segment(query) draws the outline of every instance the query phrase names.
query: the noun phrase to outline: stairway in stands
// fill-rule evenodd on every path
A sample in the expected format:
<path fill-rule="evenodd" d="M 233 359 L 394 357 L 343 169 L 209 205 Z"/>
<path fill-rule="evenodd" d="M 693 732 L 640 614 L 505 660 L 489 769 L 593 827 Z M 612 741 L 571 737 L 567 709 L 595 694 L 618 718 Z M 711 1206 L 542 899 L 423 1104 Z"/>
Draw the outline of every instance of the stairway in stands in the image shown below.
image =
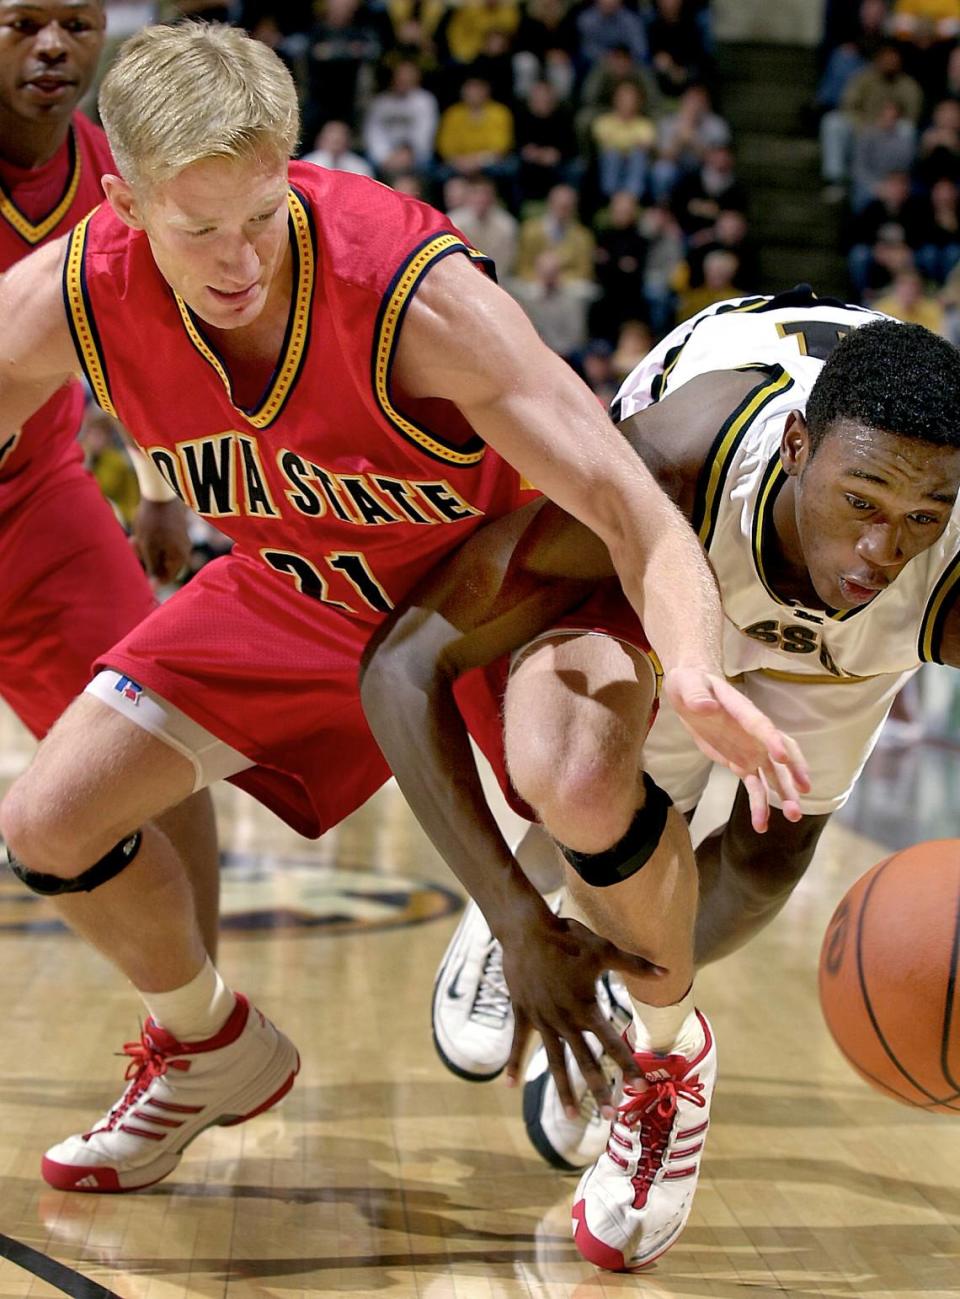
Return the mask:
<path fill-rule="evenodd" d="M 820 294 L 845 298 L 848 292 L 844 259 L 839 250 L 840 210 L 822 203 L 818 141 L 808 133 L 803 110 L 812 98 L 817 76 L 814 50 L 800 45 L 729 43 L 719 46 L 719 107 L 732 126 L 739 176 L 749 188 L 751 228 L 760 245 L 761 290 L 773 293 L 806 281 Z"/>

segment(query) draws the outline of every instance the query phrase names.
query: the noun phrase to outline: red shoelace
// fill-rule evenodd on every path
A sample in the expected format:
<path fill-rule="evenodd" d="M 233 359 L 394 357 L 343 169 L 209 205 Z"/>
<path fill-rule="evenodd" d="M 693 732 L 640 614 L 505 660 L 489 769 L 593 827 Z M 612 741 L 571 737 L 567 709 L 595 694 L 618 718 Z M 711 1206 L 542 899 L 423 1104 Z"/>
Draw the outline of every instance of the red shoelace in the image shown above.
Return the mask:
<path fill-rule="evenodd" d="M 156 1078 L 162 1076 L 171 1068 L 185 1070 L 191 1068 L 188 1060 L 170 1059 L 154 1044 L 146 1031 L 142 1029 L 139 1041 L 124 1043 L 122 1054 L 131 1058 L 123 1077 L 130 1082 L 121 1099 L 109 1113 L 105 1123 L 84 1135 L 88 1137 L 96 1133 L 115 1129 L 127 1112 Z"/>
<path fill-rule="evenodd" d="M 636 1192 L 633 1208 L 643 1208 L 653 1180 L 662 1165 L 680 1101 L 686 1100 L 699 1107 L 705 1106 L 704 1085 L 697 1076 L 676 1078 L 672 1076 L 653 1079 L 647 1089 L 640 1091 L 625 1085 L 624 1096 L 630 1098 L 619 1108 L 615 1121 L 629 1128 L 639 1128 L 638 1137 L 641 1149 L 637 1170 L 632 1179 Z M 658 1071 L 669 1070 L 670 1064 L 657 1059 L 653 1067 Z"/>

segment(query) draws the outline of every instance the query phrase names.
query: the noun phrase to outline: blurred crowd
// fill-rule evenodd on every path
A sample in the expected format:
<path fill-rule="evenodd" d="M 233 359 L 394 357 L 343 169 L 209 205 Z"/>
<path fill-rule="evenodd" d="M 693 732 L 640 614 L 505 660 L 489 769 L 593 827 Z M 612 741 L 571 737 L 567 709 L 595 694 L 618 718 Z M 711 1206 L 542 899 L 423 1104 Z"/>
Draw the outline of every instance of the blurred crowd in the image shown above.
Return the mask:
<path fill-rule="evenodd" d="M 519 302 L 546 343 L 573 365 L 604 404 L 613 398 L 622 379 L 675 322 L 724 297 L 757 291 L 757 252 L 750 232 L 747 196 L 738 178 L 730 128 L 721 112 L 708 0 L 377 0 L 158 0 L 107 0 L 109 48 L 147 22 L 192 19 L 234 22 L 271 47 L 288 64 L 300 90 L 304 117 L 300 156 L 326 167 L 360 173 L 426 200 L 446 212 L 472 243 L 494 259 L 500 282 Z M 88 459 L 123 514 L 128 490 L 99 420 L 87 431 Z M 217 536 L 198 536 L 198 565 Z"/>
<path fill-rule="evenodd" d="M 301 156 L 328 167 L 362 173 L 429 201 L 449 214 L 472 242 L 495 259 L 500 281 L 521 304 L 546 342 L 580 371 L 604 401 L 620 380 L 674 322 L 711 302 L 759 288 L 744 189 L 737 177 L 730 131 L 720 111 L 708 0 L 371 0 L 161 0 L 108 0 L 112 30 L 125 33 L 144 20 L 189 17 L 232 21 L 272 47 L 288 63 L 301 90 L 304 125 Z"/>
<path fill-rule="evenodd" d="M 920 323 L 960 344 L 960 0 L 833 0 L 827 5 L 820 77 L 815 106 L 819 122 L 824 201 L 844 206 L 844 243 L 852 295 L 856 300 L 904 320 Z"/>

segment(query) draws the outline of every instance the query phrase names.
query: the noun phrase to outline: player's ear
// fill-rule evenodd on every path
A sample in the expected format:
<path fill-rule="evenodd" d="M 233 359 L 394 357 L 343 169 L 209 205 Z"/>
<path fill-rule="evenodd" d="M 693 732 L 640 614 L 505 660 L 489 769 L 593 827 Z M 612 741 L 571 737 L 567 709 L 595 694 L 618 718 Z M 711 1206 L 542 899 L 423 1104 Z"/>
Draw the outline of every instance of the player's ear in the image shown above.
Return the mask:
<path fill-rule="evenodd" d="M 787 474 L 793 476 L 799 474 L 810 454 L 810 438 L 808 428 L 803 413 L 794 409 L 787 417 L 781 441 L 781 463 Z"/>
<path fill-rule="evenodd" d="M 119 176 L 106 173 L 100 180 L 107 200 L 115 213 L 122 222 L 133 229 L 140 230 L 144 228 L 141 211 L 142 206 L 129 183 Z"/>

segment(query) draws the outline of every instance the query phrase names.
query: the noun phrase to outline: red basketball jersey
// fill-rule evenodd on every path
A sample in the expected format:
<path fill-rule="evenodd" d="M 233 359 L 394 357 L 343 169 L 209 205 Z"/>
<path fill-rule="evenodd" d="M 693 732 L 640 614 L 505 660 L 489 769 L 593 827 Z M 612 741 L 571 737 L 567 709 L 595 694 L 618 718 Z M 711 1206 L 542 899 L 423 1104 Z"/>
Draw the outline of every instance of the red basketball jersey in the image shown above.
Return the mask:
<path fill-rule="evenodd" d="M 104 133 L 81 114 L 75 112 L 69 137 L 57 154 L 40 168 L 24 169 L 0 160 L 0 271 L 6 270 L 41 244 L 63 235 L 103 199 L 100 176 L 115 168 Z M 29 420 L 18 433 L 0 444 L 0 512 L 5 512 L 35 486 L 39 480 L 64 465 L 82 463 L 82 453 L 76 439 L 84 404 L 82 385 L 76 382 L 66 385 Z"/>
<path fill-rule="evenodd" d="M 288 230 L 293 254 L 293 293 L 285 341 L 274 374 L 255 409 L 235 405 L 226 367 L 205 336 L 203 323 L 169 287 L 154 264 L 145 235 L 128 230 L 105 204 L 74 231 L 65 262 L 64 287 L 77 349 L 98 402 L 123 421 L 186 503 L 234 539 L 239 554 L 284 574 L 295 588 L 365 621 L 377 622 L 440 557 L 463 542 L 484 518 L 514 509 L 520 494 L 519 476 L 477 437 L 452 402 L 434 400 L 396 404 L 390 372 L 405 311 L 432 266 L 450 254 L 483 260 L 437 210 L 365 178 L 295 162 L 290 169 Z"/>

